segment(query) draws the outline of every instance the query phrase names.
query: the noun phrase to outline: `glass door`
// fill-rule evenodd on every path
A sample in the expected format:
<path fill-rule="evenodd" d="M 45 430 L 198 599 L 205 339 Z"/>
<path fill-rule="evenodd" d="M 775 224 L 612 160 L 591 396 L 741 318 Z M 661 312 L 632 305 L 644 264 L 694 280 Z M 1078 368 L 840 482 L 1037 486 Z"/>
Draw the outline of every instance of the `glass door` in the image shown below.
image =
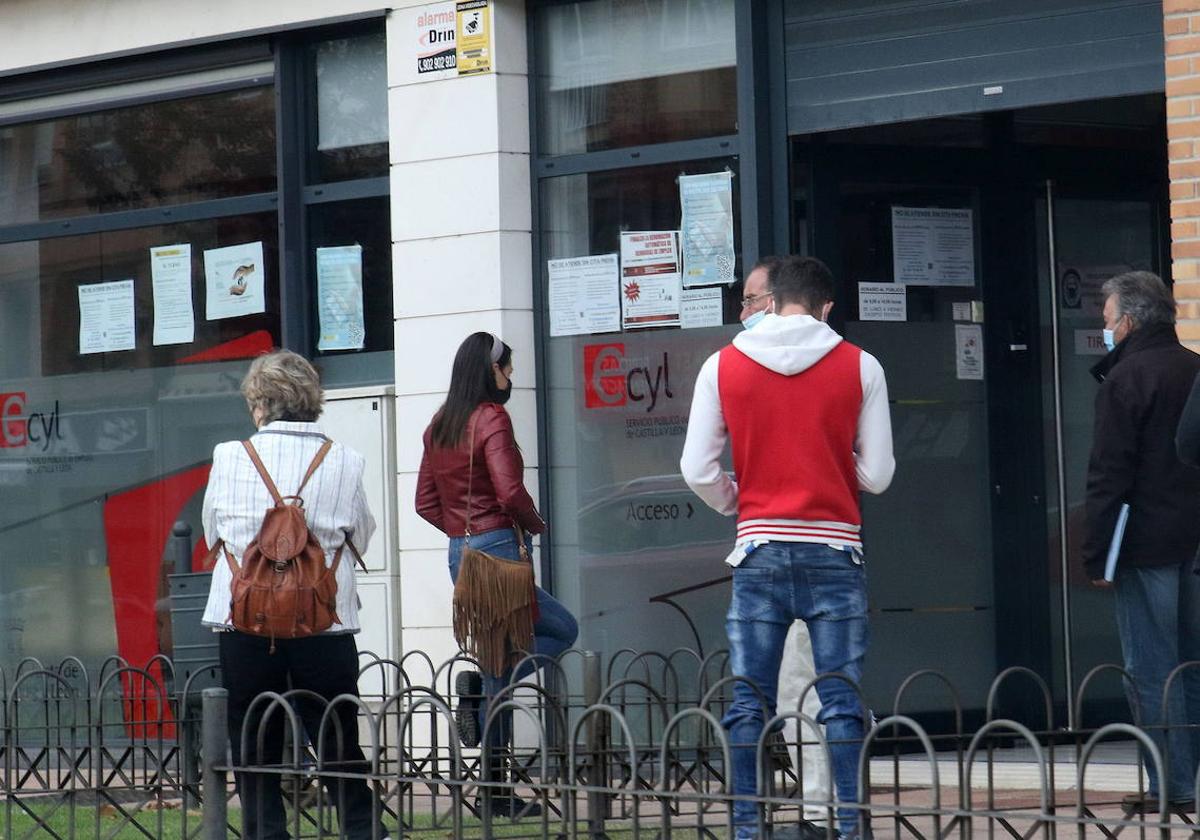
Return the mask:
<path fill-rule="evenodd" d="M 1087 673 L 1099 664 L 1122 662 L 1110 591 L 1093 588 L 1082 569 L 1080 553 L 1085 533 L 1086 470 L 1093 436 L 1093 404 L 1098 384 L 1089 371 L 1106 353 L 1102 338 L 1103 282 L 1114 275 L 1133 270 L 1160 271 L 1160 202 L 1152 195 L 1084 192 L 1045 181 L 1035 202 L 1042 367 L 1043 443 L 1045 465 L 1047 556 L 1052 634 L 1056 653 L 1051 659 L 1055 697 L 1073 699 Z M 1070 721 L 1074 726 L 1089 725 L 1087 708 L 1110 708 L 1123 702 L 1122 687 L 1114 676 L 1106 676 L 1088 687 L 1083 721 Z"/>

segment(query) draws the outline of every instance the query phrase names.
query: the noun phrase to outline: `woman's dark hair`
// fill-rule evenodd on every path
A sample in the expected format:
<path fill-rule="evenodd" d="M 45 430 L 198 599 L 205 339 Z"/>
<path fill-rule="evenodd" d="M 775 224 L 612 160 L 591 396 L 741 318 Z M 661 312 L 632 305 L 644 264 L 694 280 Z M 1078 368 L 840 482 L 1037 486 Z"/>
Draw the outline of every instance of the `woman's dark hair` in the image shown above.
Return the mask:
<path fill-rule="evenodd" d="M 512 353 L 511 348 L 488 332 L 477 332 L 468 336 L 461 344 L 454 359 L 449 389 L 446 401 L 435 415 L 431 425 L 431 440 L 434 446 L 442 448 L 456 448 L 462 440 L 470 416 L 480 403 L 500 401 L 503 395 L 497 387 L 492 369 L 494 342 L 499 342 L 501 350 L 495 362 L 503 369 L 509 365 Z"/>

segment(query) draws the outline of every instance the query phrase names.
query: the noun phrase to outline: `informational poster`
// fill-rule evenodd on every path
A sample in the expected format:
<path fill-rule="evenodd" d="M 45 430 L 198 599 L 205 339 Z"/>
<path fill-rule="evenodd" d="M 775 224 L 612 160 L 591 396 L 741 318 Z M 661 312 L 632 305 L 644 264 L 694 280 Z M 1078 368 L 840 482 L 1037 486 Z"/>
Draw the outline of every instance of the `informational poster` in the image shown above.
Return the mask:
<path fill-rule="evenodd" d="M 456 43 L 456 63 L 458 75 L 471 75 L 492 72 L 491 14 L 490 0 L 460 0 L 456 5 L 457 22 Z"/>
<path fill-rule="evenodd" d="M 1103 284 L 1112 277 L 1133 270 L 1133 266 L 1126 265 L 1059 265 L 1059 286 L 1060 308 L 1062 317 L 1076 322 L 1093 321 L 1098 322 L 1102 320 L 1104 303 Z"/>
<path fill-rule="evenodd" d="M 362 247 L 356 245 L 316 248 L 318 325 L 318 350 L 363 350 L 365 338 L 362 267 Z"/>
<path fill-rule="evenodd" d="M 1074 351 L 1076 355 L 1090 355 L 1103 356 L 1109 352 L 1104 343 L 1101 329 L 1090 330 L 1086 329 L 1075 329 L 1074 334 Z"/>
<path fill-rule="evenodd" d="M 78 286 L 79 310 L 79 343 L 81 355 L 108 352 L 134 350 L 136 346 L 134 280 L 128 280 L 82 285 Z"/>
<path fill-rule="evenodd" d="M 956 355 L 956 375 L 958 380 L 984 380 L 984 358 L 982 326 L 977 324 L 955 324 Z"/>
<path fill-rule="evenodd" d="M 723 307 L 722 290 L 719 286 L 706 288 L 686 289 L 682 290 L 680 314 L 681 327 L 685 329 L 721 326 L 723 322 Z"/>
<path fill-rule="evenodd" d="M 957 301 L 952 303 L 952 320 L 957 321 L 969 322 L 972 320 L 971 315 L 971 301 Z"/>
<path fill-rule="evenodd" d="M 734 242 L 732 172 L 725 172 L 679 177 L 681 209 L 681 243 L 683 270 L 683 286 L 688 287 L 734 283 L 735 246 Z"/>
<path fill-rule="evenodd" d="M 456 3 L 452 1 L 427 5 L 410 11 L 415 14 L 413 29 L 415 37 L 416 74 L 423 79 L 438 78 L 445 76 L 456 75 L 456 42 L 457 20 Z"/>
<path fill-rule="evenodd" d="M 265 272 L 262 241 L 257 241 L 216 249 L 206 250 L 204 254 L 206 297 L 206 316 L 209 321 L 265 312 Z"/>
<path fill-rule="evenodd" d="M 663 326 L 678 326 L 680 322 L 680 282 L 678 236 L 676 231 L 649 231 L 645 232 L 622 232 L 620 238 L 622 326 L 625 330 Z"/>
<path fill-rule="evenodd" d="M 907 291 L 905 286 L 894 283 L 872 283 L 860 282 L 858 286 L 859 302 L 859 321 L 907 321 Z"/>
<path fill-rule="evenodd" d="M 910 285 L 943 286 L 974 286 L 975 281 L 973 211 L 965 208 L 918 208 L 893 206 L 892 211 L 893 269 L 895 283 Z"/>
<path fill-rule="evenodd" d="M 620 331 L 621 312 L 618 255 L 614 253 L 552 260 L 548 260 L 548 298 L 551 336 L 566 336 Z"/>
<path fill-rule="evenodd" d="M 154 314 L 153 331 L 153 345 L 187 344 L 194 341 L 194 313 L 191 276 L 191 245 L 187 243 L 150 248 L 150 256 Z"/>

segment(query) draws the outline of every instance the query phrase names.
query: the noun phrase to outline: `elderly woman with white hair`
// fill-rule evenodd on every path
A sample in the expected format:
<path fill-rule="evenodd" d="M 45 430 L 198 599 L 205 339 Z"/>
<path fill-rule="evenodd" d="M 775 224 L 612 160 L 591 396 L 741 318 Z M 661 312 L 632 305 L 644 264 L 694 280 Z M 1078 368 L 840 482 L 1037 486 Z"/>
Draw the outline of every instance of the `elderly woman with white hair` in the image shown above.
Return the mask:
<path fill-rule="evenodd" d="M 228 721 L 235 765 L 273 765 L 282 762 L 286 714 L 278 708 L 268 717 L 261 754 L 257 748 L 264 707 L 246 719 L 253 700 L 263 692 L 308 691 L 328 701 L 340 695 L 357 695 L 358 660 L 354 636 L 360 629 L 353 560 L 349 555 L 336 564 L 336 621 L 326 632 L 297 638 L 269 638 L 235 630 L 231 614 L 232 563 L 216 562 L 203 622 L 219 631 L 219 652 L 223 683 L 228 692 Z M 257 431 L 249 441 L 281 494 L 297 493 L 313 460 L 328 440 L 316 424 L 325 400 L 317 372 L 305 358 L 289 351 L 276 351 L 254 360 L 240 387 Z M 363 489 L 364 458 L 357 453 L 333 442 L 303 488 L 303 507 L 309 532 L 323 549 L 328 567 L 350 539 L 358 550 L 364 552 L 376 526 Z M 275 500 L 241 441 L 217 444 L 203 507 L 203 525 L 209 546 L 223 545 L 233 563 L 239 564 Z M 350 702 L 338 703 L 337 725 L 327 722 L 323 739 L 320 728 L 326 704 L 298 693 L 293 703 L 313 744 L 322 744 L 324 765 L 334 770 L 364 770 L 368 767 L 358 741 L 357 708 Z M 285 840 L 289 835 L 277 774 L 237 773 L 246 837 L 256 840 Z M 386 837 L 377 801 L 364 781 L 347 779 L 336 783 L 327 780 L 344 834 L 353 840 Z M 240 753 L 244 725 L 249 754 Z"/>

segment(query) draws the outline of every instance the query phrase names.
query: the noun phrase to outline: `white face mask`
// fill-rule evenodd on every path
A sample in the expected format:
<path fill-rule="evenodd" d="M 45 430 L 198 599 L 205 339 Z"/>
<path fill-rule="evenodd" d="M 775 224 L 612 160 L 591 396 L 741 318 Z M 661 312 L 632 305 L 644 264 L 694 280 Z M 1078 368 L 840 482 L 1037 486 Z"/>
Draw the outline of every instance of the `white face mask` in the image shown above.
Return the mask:
<path fill-rule="evenodd" d="M 749 330 L 752 329 L 760 323 L 768 313 L 765 309 L 754 313 L 749 316 L 741 322 L 745 330 Z"/>
<path fill-rule="evenodd" d="M 1116 343 L 1114 330 L 1106 329 L 1102 329 L 1102 335 L 1103 341 L 1109 353 L 1115 349 Z"/>

